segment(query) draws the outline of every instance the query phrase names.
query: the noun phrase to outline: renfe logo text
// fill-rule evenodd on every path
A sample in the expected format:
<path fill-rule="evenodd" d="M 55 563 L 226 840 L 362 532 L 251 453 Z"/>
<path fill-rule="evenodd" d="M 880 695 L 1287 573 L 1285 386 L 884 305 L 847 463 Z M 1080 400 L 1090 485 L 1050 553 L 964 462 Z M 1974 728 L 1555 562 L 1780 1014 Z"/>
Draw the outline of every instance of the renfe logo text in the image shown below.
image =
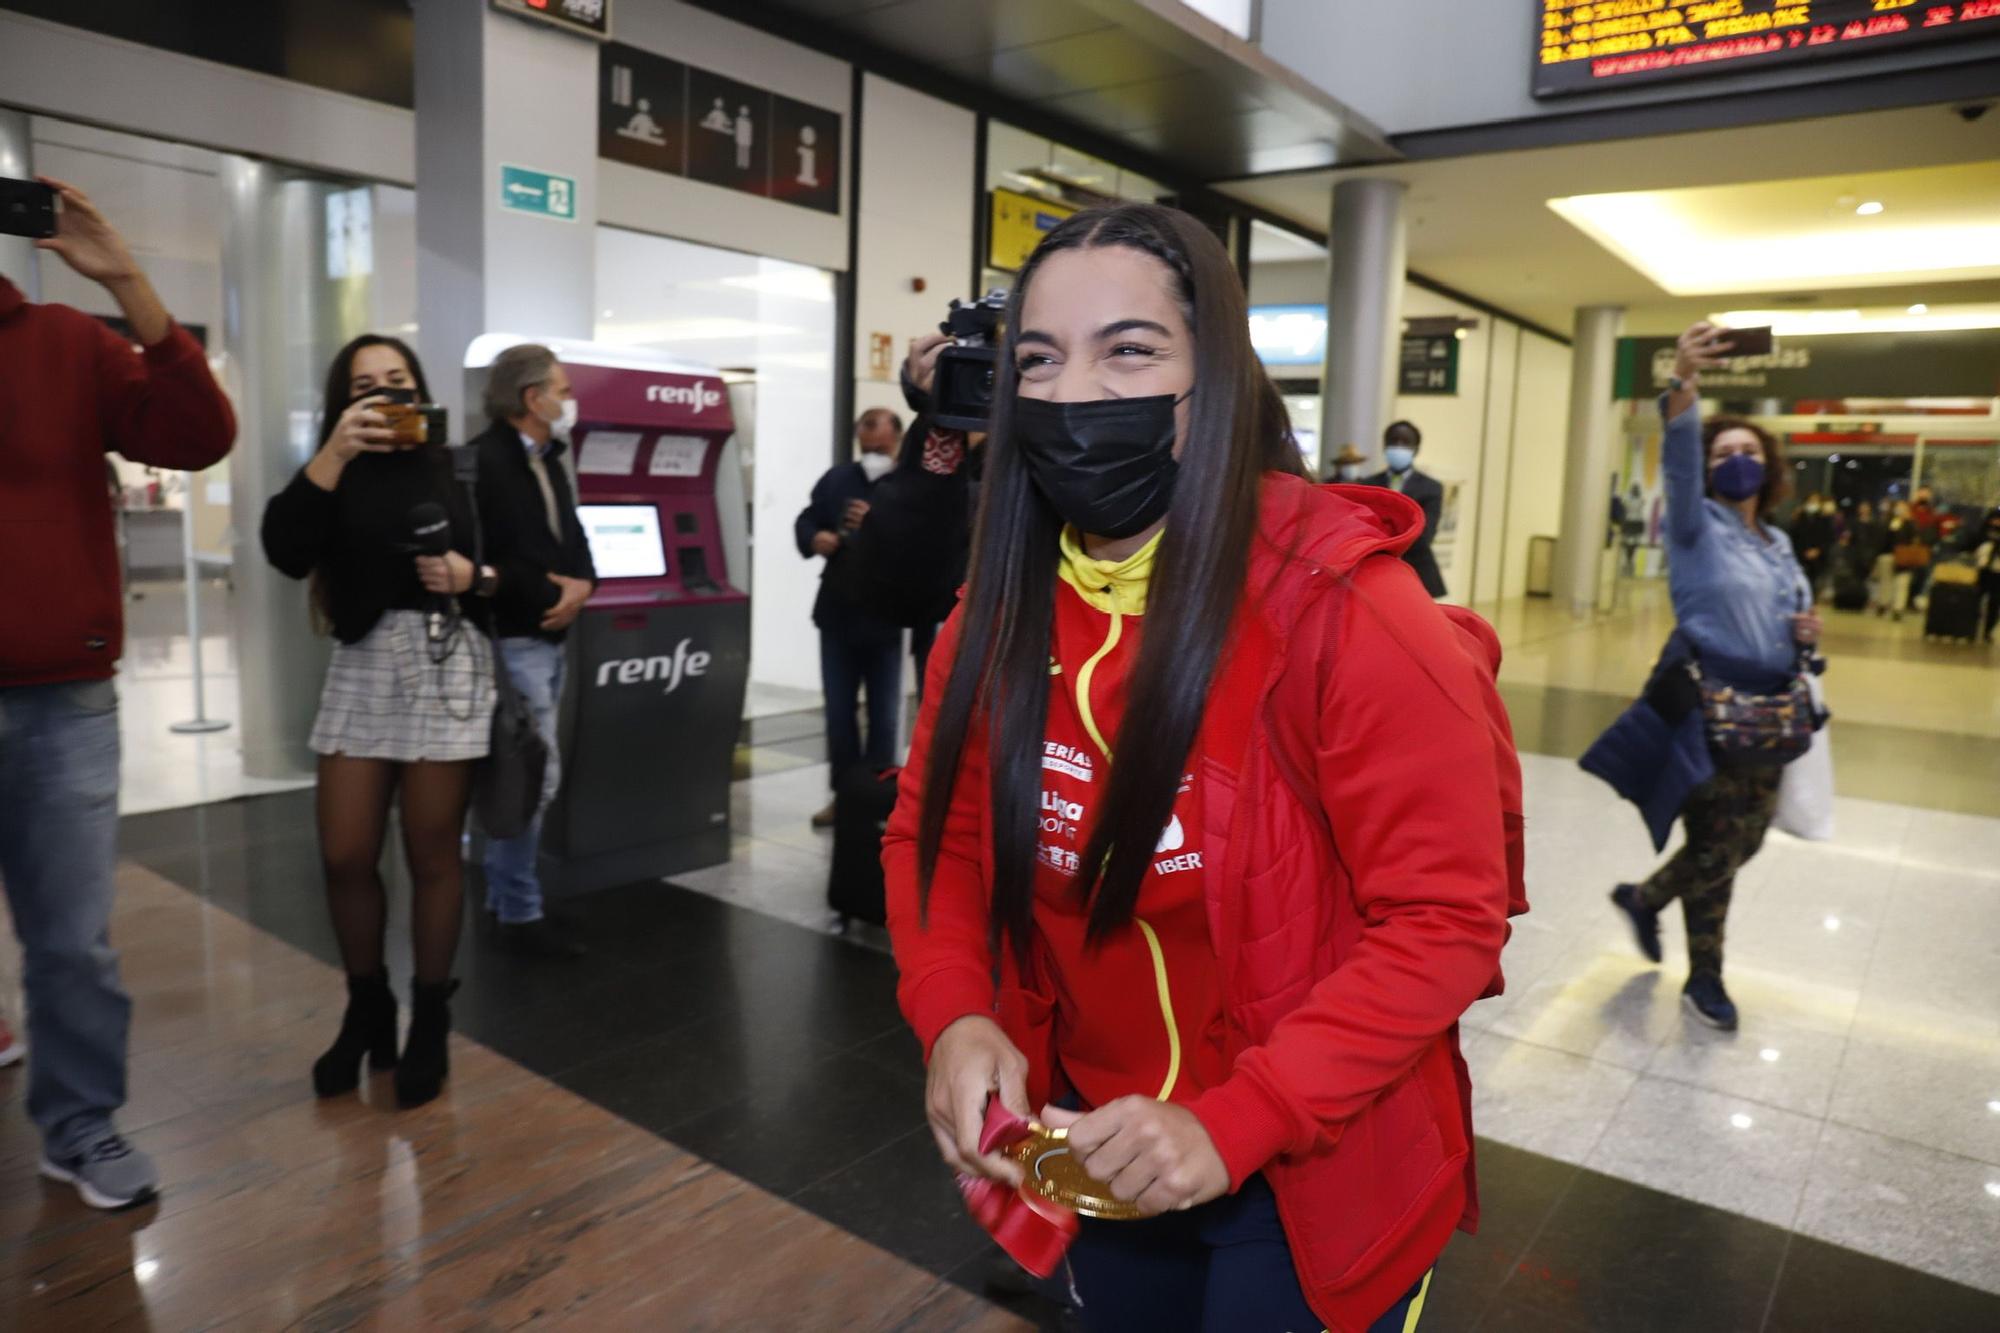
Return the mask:
<path fill-rule="evenodd" d="M 706 383 L 697 382 L 677 385 L 655 384 L 646 386 L 646 401 L 686 406 L 697 416 L 709 407 L 716 406 L 722 402 L 721 391 Z"/>
<path fill-rule="evenodd" d="M 712 659 L 707 651 L 689 651 L 691 640 L 683 639 L 677 646 L 673 657 L 660 656 L 608 660 L 602 664 L 597 674 L 596 685 L 602 687 L 611 684 L 625 685 L 665 680 L 665 693 L 672 693 L 686 678 L 704 676 Z"/>

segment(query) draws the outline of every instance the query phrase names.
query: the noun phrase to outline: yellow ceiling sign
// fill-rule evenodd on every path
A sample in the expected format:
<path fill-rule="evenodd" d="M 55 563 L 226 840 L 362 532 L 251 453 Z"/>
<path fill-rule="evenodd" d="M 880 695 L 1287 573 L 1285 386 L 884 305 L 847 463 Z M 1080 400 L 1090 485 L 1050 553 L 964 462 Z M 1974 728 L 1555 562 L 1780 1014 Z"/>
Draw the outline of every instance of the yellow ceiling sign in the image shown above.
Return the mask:
<path fill-rule="evenodd" d="M 988 265 L 993 268 L 1013 272 L 1022 268 L 1043 237 L 1067 218 L 1080 210 L 1074 206 L 1003 189 L 991 190 Z"/>

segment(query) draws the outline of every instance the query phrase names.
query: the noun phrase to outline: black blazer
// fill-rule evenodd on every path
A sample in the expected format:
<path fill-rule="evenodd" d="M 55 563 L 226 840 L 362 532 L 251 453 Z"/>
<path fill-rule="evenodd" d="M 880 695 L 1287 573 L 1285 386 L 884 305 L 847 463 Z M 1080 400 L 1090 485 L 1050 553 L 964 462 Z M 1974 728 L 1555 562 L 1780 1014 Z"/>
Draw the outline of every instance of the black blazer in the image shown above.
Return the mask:
<path fill-rule="evenodd" d="M 1418 539 L 1402 556 L 1418 574 L 1427 592 L 1434 598 L 1446 596 L 1447 589 L 1432 551 L 1432 541 L 1440 521 L 1444 491 L 1441 482 L 1413 468 L 1406 477 L 1402 494 L 1421 505 L 1424 517 L 1424 528 Z M 1363 484 L 1390 487 L 1390 474 L 1386 469 L 1364 480 Z"/>
<path fill-rule="evenodd" d="M 498 572 L 500 582 L 493 598 L 494 632 L 498 637 L 533 637 L 561 643 L 566 631 L 544 632 L 539 623 L 560 598 L 558 587 L 546 576 L 552 573 L 595 581 L 596 574 L 587 539 L 580 525 L 570 480 L 560 461 L 567 445 L 553 440 L 544 460 L 562 524 L 560 534 L 550 530 L 543 494 L 531 470 L 521 434 L 510 424 L 498 421 L 466 446 L 478 450 L 477 494 L 484 561 Z"/>

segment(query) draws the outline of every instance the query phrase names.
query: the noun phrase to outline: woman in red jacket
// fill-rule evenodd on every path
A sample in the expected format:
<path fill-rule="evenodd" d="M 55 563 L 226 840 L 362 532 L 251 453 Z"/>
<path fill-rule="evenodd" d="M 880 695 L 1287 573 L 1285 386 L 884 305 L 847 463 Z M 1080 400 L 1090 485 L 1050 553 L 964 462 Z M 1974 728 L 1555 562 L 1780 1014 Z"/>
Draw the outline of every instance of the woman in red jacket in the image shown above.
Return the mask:
<path fill-rule="evenodd" d="M 1021 274 L 1010 308 L 971 584 L 934 653 L 913 755 L 884 847 L 901 1005 L 926 1051 L 929 1118 L 945 1161 L 964 1176 L 1021 1184 L 1012 1160 L 979 1150 L 988 1101 L 1063 1129 L 1083 1167 L 1148 1218 L 1084 1222 L 1068 1258 L 1091 1329 L 1413 1328 L 1430 1268 L 1454 1227 L 1475 1221 L 1467 1080 L 1455 1037 L 1458 1016 L 1496 981 L 1510 893 L 1509 828 L 1518 831 L 1518 770 L 1491 680 L 1498 650 L 1482 624 L 1435 606 L 1398 556 L 1422 529 L 1418 507 L 1394 492 L 1309 485 L 1278 398 L 1251 349 L 1243 291 L 1223 249 L 1200 222 L 1171 209 L 1134 205 L 1078 214 L 1049 234 Z"/>

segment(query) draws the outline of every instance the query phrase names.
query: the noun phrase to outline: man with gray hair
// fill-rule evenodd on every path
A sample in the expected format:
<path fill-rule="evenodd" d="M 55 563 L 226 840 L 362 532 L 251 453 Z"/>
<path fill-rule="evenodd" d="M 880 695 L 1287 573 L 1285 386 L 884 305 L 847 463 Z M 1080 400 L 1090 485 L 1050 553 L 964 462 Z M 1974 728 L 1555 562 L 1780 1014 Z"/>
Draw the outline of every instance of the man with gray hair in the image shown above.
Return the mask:
<path fill-rule="evenodd" d="M 534 715 L 550 753 L 540 808 L 547 810 L 560 782 L 555 718 L 563 687 L 565 634 L 596 587 L 595 569 L 562 457 L 577 416 L 577 404 L 565 369 L 548 347 L 526 343 L 501 352 L 490 369 L 483 401 L 491 426 L 470 445 L 479 451 L 477 493 L 487 561 L 498 580 L 491 589 L 499 663 Z M 556 932 L 546 917 L 537 865 L 542 818 L 540 813 L 519 837 L 489 842 L 485 858 L 486 907 L 498 917 L 501 941 L 512 951 L 543 957 L 578 957 L 583 947 Z"/>

